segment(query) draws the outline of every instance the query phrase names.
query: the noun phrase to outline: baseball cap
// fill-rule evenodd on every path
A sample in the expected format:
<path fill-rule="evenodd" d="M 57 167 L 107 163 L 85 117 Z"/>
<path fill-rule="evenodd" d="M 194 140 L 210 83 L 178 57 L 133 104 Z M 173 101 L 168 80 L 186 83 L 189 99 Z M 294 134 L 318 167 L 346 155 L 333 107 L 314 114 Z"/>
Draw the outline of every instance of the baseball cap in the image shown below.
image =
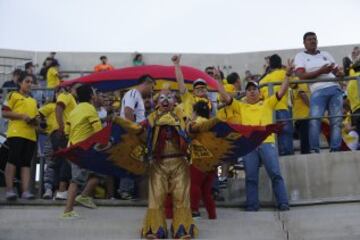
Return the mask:
<path fill-rule="evenodd" d="M 204 79 L 198 78 L 200 79 L 196 79 L 193 83 L 193 87 L 195 87 L 197 85 L 207 85 L 206 81 Z"/>
<path fill-rule="evenodd" d="M 257 82 L 253 81 L 249 81 L 246 85 L 245 89 L 247 90 L 250 86 L 256 86 L 254 87 L 259 88 L 259 84 Z"/>

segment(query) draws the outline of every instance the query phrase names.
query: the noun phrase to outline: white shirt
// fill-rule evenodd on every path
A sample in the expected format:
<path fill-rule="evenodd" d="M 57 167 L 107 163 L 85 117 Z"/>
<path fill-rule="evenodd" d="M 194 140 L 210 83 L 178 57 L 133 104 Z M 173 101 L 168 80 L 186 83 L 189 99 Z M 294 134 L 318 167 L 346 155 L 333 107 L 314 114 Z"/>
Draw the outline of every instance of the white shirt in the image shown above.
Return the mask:
<path fill-rule="evenodd" d="M 315 71 L 319 69 L 326 64 L 330 64 L 334 63 L 336 68 L 337 66 L 334 59 L 328 52 L 324 51 L 318 51 L 318 53 L 314 55 L 306 53 L 307 52 L 301 52 L 296 55 L 294 61 L 295 67 L 295 71 L 301 68 L 305 70 L 305 72 L 311 72 Z M 332 86 L 337 86 L 339 85 L 335 82 L 320 82 L 316 83 L 310 84 L 310 90 L 312 93 L 316 91 L 317 90 L 326 88 Z M 317 77 L 317 79 L 334 78 L 336 78 L 334 74 L 330 72 L 330 73 L 326 74 L 322 74 Z"/>
<path fill-rule="evenodd" d="M 131 108 L 134 112 L 135 118 L 135 122 L 139 123 L 145 120 L 145 111 L 144 102 L 140 92 L 136 89 L 132 89 L 125 93 L 124 98 L 123 96 L 120 114 L 121 117 L 125 118 L 125 107 L 127 107 Z"/>

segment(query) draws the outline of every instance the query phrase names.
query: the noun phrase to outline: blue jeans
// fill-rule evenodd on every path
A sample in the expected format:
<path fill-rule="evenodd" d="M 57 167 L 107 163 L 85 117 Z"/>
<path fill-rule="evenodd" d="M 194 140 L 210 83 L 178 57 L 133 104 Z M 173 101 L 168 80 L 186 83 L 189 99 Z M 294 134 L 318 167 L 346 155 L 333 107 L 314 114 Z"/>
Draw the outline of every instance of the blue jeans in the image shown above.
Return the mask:
<path fill-rule="evenodd" d="M 288 205 L 288 201 L 287 192 L 284 181 L 281 174 L 280 169 L 278 158 L 277 151 L 274 144 L 270 143 L 262 143 L 259 147 L 248 154 L 243 158 L 244 160 L 245 172 L 246 176 L 245 180 L 246 188 L 246 209 L 255 211 L 259 209 L 258 187 L 259 175 L 260 161 L 264 164 L 267 173 L 271 180 L 273 192 L 274 192 L 278 206 L 283 205 L 283 204 Z"/>
<path fill-rule="evenodd" d="M 323 117 L 325 110 L 328 110 L 328 116 L 338 116 L 342 115 L 343 99 L 343 93 L 341 89 L 337 86 L 332 86 L 327 88 L 317 90 L 311 95 L 310 102 L 310 117 Z M 331 131 L 330 142 L 330 149 L 333 151 L 340 151 L 342 139 L 341 132 L 342 117 L 337 117 L 335 118 L 330 118 L 330 127 Z M 310 120 L 309 131 L 309 140 L 311 151 L 319 152 L 320 148 L 319 139 L 321 128 L 321 119 Z"/>
<path fill-rule="evenodd" d="M 277 135 L 279 156 L 280 155 L 281 156 L 287 155 L 291 155 L 294 153 L 293 146 L 293 133 L 294 129 L 293 128 L 293 124 L 291 120 L 287 120 L 289 121 L 283 121 L 284 125 L 285 124 L 280 134 Z M 276 120 L 278 121 L 284 119 L 290 119 L 291 117 L 290 111 L 286 110 L 277 110 L 276 113 Z"/>
<path fill-rule="evenodd" d="M 124 176 L 121 178 L 120 179 L 118 190 L 120 192 L 126 192 L 131 194 L 132 195 L 136 195 L 136 189 L 135 183 L 136 177 L 135 175 L 130 173 L 131 172 L 126 172 L 125 176 Z"/>

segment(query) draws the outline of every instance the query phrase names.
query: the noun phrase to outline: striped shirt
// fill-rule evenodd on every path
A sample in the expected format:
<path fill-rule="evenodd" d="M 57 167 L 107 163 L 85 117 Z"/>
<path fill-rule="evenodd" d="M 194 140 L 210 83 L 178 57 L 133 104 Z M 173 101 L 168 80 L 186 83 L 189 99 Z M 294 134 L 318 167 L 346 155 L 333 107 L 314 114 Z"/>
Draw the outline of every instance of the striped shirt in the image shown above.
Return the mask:
<path fill-rule="evenodd" d="M 135 122 L 139 123 L 145 120 L 145 111 L 144 102 L 140 92 L 136 89 L 131 89 L 125 94 L 122 100 L 122 102 L 120 114 L 121 117 L 125 118 L 125 107 L 127 107 L 131 108 L 134 112 Z"/>

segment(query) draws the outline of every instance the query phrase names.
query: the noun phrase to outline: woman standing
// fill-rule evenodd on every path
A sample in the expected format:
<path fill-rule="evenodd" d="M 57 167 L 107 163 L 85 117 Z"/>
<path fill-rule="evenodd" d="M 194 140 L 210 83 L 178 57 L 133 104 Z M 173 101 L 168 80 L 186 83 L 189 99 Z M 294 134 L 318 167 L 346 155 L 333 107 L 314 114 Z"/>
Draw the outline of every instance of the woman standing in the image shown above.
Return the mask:
<path fill-rule="evenodd" d="M 18 90 L 10 93 L 7 97 L 2 109 L 2 116 L 10 120 L 8 127 L 7 134 L 9 149 L 8 161 L 5 170 L 6 192 L 6 200 L 15 200 L 17 197 L 13 184 L 13 180 L 15 176 L 17 167 L 21 169 L 21 187 L 22 193 L 21 197 L 27 199 L 33 199 L 34 195 L 29 191 L 30 175 L 30 167 L 36 146 L 36 139 L 37 141 L 36 131 L 38 113 L 37 104 L 36 100 L 30 97 L 31 87 L 33 80 L 33 75 L 23 72 L 18 80 Z"/>

